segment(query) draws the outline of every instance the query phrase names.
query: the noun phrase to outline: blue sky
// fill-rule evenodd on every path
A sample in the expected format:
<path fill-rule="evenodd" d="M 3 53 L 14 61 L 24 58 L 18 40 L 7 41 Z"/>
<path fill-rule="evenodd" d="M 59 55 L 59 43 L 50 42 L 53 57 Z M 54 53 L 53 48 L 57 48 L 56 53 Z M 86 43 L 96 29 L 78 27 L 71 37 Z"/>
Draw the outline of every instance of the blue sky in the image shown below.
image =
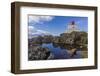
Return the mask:
<path fill-rule="evenodd" d="M 81 30 L 79 31 L 83 31 L 88 32 L 88 18 L 86 17 L 80 17 L 66 16 L 43 16 L 29 15 L 28 19 L 29 29 L 30 34 L 34 32 L 34 33 L 39 32 L 47 32 L 53 35 L 58 35 L 66 31 L 67 30 L 67 26 L 70 22 L 75 21 L 75 23 L 79 26 L 77 27 Z"/>

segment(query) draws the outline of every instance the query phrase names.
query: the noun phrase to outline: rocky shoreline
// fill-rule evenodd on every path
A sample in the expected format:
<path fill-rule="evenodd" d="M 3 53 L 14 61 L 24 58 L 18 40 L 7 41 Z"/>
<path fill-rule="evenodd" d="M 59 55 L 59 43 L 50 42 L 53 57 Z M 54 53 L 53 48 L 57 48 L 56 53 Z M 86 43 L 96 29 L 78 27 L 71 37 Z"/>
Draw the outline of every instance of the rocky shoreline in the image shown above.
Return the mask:
<path fill-rule="evenodd" d="M 46 48 L 44 48 L 40 46 L 34 46 L 36 47 L 31 47 L 28 52 L 28 56 L 29 60 L 42 60 L 53 59 L 54 56 L 53 55 L 48 48 L 44 47 Z"/>
<path fill-rule="evenodd" d="M 77 49 L 79 49 L 87 51 L 88 37 L 87 39 L 88 35 L 86 32 L 78 32 L 74 31 L 70 33 L 63 33 L 59 35 L 61 36 L 56 36 L 48 35 L 35 37 L 31 39 L 28 40 L 29 52 L 28 50 L 29 55 L 28 56 L 29 60 L 44 60 L 53 59 L 54 55 L 51 53 L 49 48 L 45 47 L 41 47 L 40 45 L 42 45 L 44 43 L 49 44 L 47 43 L 52 43 L 53 45 L 53 46 L 62 48 L 63 49 L 67 49 L 71 51 L 71 50 L 74 51 L 70 53 L 72 53 L 72 57 L 74 55 Z M 83 56 L 85 56 L 85 53 L 87 52 L 83 53 Z"/>

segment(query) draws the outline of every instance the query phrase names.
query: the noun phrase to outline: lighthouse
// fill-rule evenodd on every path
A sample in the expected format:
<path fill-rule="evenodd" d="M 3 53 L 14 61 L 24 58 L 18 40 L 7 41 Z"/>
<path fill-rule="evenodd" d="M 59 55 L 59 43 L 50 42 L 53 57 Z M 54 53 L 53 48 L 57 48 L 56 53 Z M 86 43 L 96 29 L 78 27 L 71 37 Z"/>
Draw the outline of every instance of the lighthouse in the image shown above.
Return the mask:
<path fill-rule="evenodd" d="M 70 33 L 74 31 L 79 31 L 78 26 L 75 22 L 76 21 L 74 21 L 70 22 L 67 26 L 67 28 L 66 33 Z"/>

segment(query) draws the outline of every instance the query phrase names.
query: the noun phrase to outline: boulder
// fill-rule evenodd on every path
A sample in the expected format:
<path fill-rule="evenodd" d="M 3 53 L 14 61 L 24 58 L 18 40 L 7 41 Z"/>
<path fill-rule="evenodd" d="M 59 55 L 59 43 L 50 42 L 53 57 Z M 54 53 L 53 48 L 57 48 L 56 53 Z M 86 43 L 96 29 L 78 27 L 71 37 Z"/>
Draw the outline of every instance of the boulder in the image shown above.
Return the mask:
<path fill-rule="evenodd" d="M 49 49 L 45 47 L 45 48 L 40 46 L 37 46 L 29 48 L 28 55 L 28 59 L 31 60 L 45 60 L 49 58 L 49 59 L 53 57 L 54 56 L 50 57 L 51 53 Z"/>

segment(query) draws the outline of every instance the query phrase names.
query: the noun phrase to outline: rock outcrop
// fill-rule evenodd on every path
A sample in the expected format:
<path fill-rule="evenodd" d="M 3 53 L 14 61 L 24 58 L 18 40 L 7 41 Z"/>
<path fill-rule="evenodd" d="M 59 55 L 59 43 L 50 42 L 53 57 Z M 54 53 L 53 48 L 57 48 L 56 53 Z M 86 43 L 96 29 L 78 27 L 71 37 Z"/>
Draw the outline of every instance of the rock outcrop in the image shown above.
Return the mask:
<path fill-rule="evenodd" d="M 78 45 L 87 44 L 87 33 L 85 32 L 76 32 L 74 31 L 70 33 L 64 33 L 60 35 L 62 41 L 60 42 L 67 44 L 71 44 L 72 45 L 73 44 Z"/>
<path fill-rule="evenodd" d="M 53 57 L 53 55 L 48 48 L 46 48 L 39 46 L 33 46 L 35 47 L 30 47 L 28 52 L 28 56 L 29 60 L 41 60 L 52 59 Z"/>
<path fill-rule="evenodd" d="M 65 44 L 63 46 L 67 45 L 74 46 L 72 48 L 80 47 L 79 48 L 87 47 L 88 40 L 87 36 L 88 36 L 86 32 L 78 32 L 74 31 L 70 33 L 63 33 L 59 35 L 61 36 L 55 36 L 53 39 L 53 43 L 56 44 Z"/>
<path fill-rule="evenodd" d="M 34 45 L 32 46 L 41 44 L 45 43 L 49 43 L 60 44 L 71 45 L 72 47 L 72 45 L 76 46 L 76 45 L 81 48 L 81 47 L 84 48 L 82 47 L 87 47 L 88 40 L 87 36 L 88 36 L 86 32 L 81 32 L 83 31 L 80 32 L 74 31 L 70 33 L 63 33 L 59 35 L 61 36 L 51 36 L 53 35 L 40 36 L 33 38 L 29 40 L 29 46 L 30 46 Z M 74 48 L 75 48 L 75 47 L 74 46 Z"/>
<path fill-rule="evenodd" d="M 75 51 L 77 51 L 72 49 L 76 49 L 87 50 L 88 38 L 88 34 L 85 32 L 80 31 L 82 32 L 80 32 L 74 31 L 70 33 L 63 33 L 59 35 L 61 36 L 56 36 L 48 35 L 35 37 L 31 39 L 28 40 L 29 43 L 28 44 L 29 48 L 28 55 L 29 60 L 40 60 L 53 59 L 54 57 L 54 56 L 51 52 L 49 48 L 45 47 L 40 46 L 44 43 L 49 44 L 47 43 L 52 43 L 54 47 L 59 47 L 63 49 L 67 49 L 72 50 L 73 54 L 75 54 Z"/>

